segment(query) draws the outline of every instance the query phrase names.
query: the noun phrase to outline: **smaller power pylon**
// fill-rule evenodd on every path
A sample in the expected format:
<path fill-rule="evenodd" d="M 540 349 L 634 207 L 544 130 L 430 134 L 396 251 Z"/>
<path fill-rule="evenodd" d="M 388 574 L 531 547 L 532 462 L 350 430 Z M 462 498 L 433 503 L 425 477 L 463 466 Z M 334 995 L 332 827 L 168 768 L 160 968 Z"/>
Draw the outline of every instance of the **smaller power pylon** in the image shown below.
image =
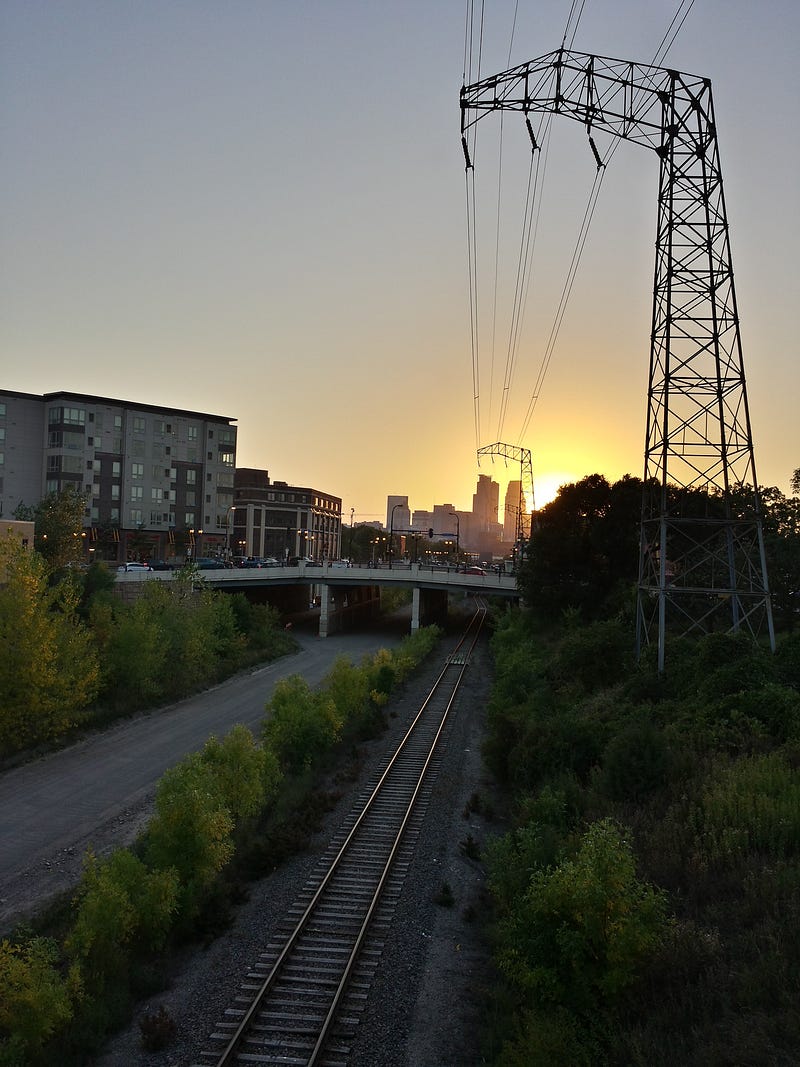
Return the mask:
<path fill-rule="evenodd" d="M 477 450 L 478 464 L 482 456 L 499 456 L 520 463 L 520 488 L 518 505 L 516 509 L 515 550 L 523 555 L 523 546 L 530 536 L 530 518 L 535 510 L 531 455 L 530 450 L 516 446 L 498 442 L 482 447 Z M 527 505 L 528 498 L 531 502 L 531 511 L 529 516 Z"/>

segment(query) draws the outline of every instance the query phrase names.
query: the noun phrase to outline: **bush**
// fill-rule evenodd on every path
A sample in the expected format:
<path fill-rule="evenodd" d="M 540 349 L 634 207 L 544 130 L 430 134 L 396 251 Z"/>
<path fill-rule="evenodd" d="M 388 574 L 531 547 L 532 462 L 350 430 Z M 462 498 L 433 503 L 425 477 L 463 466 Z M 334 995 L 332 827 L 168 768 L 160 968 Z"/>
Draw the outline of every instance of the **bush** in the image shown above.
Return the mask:
<path fill-rule="evenodd" d="M 569 632 L 562 642 L 552 667 L 553 674 L 560 684 L 569 686 L 576 684 L 586 691 L 613 685 L 627 677 L 633 668 L 633 644 L 629 626 L 616 620 L 595 623 Z"/>
<path fill-rule="evenodd" d="M 616 802 L 639 801 L 663 786 L 668 779 L 670 763 L 670 752 L 664 734 L 649 718 L 642 717 L 630 723 L 612 737 L 605 749 L 602 758 L 602 769 L 596 780 L 603 795 Z"/>
<path fill-rule="evenodd" d="M 208 739 L 200 755 L 201 763 L 212 771 L 222 800 L 236 821 L 257 814 L 277 791 L 280 779 L 280 773 L 275 755 L 270 749 L 257 745 L 251 733 L 245 726 L 238 724 L 231 729 L 221 742 L 214 735 Z"/>
<path fill-rule="evenodd" d="M 232 838 L 234 821 L 212 768 L 203 763 L 199 754 L 195 754 L 169 770 L 162 777 L 156 790 L 155 814 L 148 827 L 145 844 L 145 858 L 151 867 L 161 870 L 175 869 L 181 886 L 180 915 L 191 917 L 196 911 L 203 892 L 232 857 L 234 850 Z"/>
<path fill-rule="evenodd" d="M 71 1019 L 74 1001 L 80 994 L 80 984 L 76 971 L 71 971 L 65 980 L 58 971 L 58 950 L 53 942 L 42 938 L 33 938 L 23 944 L 13 944 L 7 940 L 0 941 L 0 1063 L 22 1067 L 30 1062 L 52 1036 Z"/>
<path fill-rule="evenodd" d="M 119 849 L 106 861 L 100 864 L 91 852 L 87 856 L 85 870 L 77 895 L 77 915 L 66 944 L 67 952 L 80 962 L 82 971 L 94 991 L 104 986 L 107 978 L 118 980 L 126 975 L 128 959 L 132 954 L 156 950 L 163 946 L 177 908 L 178 880 L 174 870 L 148 871 L 144 864 L 127 849 Z"/>
<path fill-rule="evenodd" d="M 775 858 L 797 856 L 800 851 L 800 779 L 795 768 L 782 751 L 743 758 L 728 766 L 723 766 L 709 776 L 698 801 L 689 809 L 688 822 L 693 832 L 697 851 L 711 863 L 729 863 L 750 852 L 757 852 Z"/>
<path fill-rule="evenodd" d="M 312 691 L 303 678 L 293 676 L 277 682 L 272 698 L 267 705 L 267 716 L 263 730 L 264 741 L 275 753 L 281 766 L 291 773 L 297 773 L 307 768 L 339 739 L 342 723 L 333 700 L 325 693 Z"/>
<path fill-rule="evenodd" d="M 638 968 L 656 951 L 666 927 L 666 904 L 664 895 L 637 880 L 632 849 L 621 830 L 607 819 L 590 825 L 572 859 L 564 859 L 553 869 L 534 871 L 528 888 L 511 917 L 503 925 L 503 947 L 499 965 L 517 987 L 533 995 L 540 1005 L 562 1006 L 582 1014 L 591 1014 L 599 1004 L 613 1005 L 620 993 L 636 979 Z"/>

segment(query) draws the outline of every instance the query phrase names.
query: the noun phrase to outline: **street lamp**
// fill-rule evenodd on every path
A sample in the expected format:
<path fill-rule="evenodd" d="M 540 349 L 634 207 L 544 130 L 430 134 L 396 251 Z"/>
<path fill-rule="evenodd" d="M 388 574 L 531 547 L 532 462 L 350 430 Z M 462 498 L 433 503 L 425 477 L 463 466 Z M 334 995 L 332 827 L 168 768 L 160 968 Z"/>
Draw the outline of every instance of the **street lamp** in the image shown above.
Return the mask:
<path fill-rule="evenodd" d="M 460 520 L 458 515 L 454 512 L 449 514 L 456 519 L 457 526 L 456 545 L 456 557 L 457 563 L 459 562 L 460 546 Z"/>
<path fill-rule="evenodd" d="M 226 517 L 226 555 L 229 560 L 231 556 L 231 512 L 235 512 L 237 505 L 228 506 Z M 234 526 L 235 524 L 235 516 L 234 518 Z"/>
<path fill-rule="evenodd" d="M 388 556 L 389 569 L 392 570 L 393 539 L 393 529 L 394 513 L 397 508 L 403 506 L 399 501 L 391 508 L 390 523 L 390 530 Z"/>
<path fill-rule="evenodd" d="M 349 542 L 348 559 L 351 567 L 353 563 L 352 551 L 353 547 L 353 530 L 354 512 L 354 508 L 351 507 L 350 512 L 350 531 Z"/>
<path fill-rule="evenodd" d="M 199 555 L 200 540 L 204 530 L 201 528 L 196 529 L 190 528 L 189 532 L 191 536 L 191 542 L 193 546 L 193 558 L 195 563 Z"/>

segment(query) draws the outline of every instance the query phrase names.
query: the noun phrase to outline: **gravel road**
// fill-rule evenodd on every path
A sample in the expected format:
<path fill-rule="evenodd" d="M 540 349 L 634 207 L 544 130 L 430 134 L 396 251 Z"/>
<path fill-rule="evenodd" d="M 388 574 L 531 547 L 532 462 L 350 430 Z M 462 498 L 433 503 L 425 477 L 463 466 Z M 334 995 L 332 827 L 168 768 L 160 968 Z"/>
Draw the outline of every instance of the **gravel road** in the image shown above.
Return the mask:
<path fill-rule="evenodd" d="M 483 770 L 480 753 L 490 681 L 490 656 L 482 644 L 474 654 L 445 739 L 446 751 L 433 790 L 414 857 L 354 1045 L 351 1067 L 477 1067 L 484 1062 L 477 1048 L 483 992 L 492 980 L 489 952 L 483 938 L 480 917 L 487 898 L 482 865 L 465 855 L 461 846 L 470 837 L 479 845 L 499 829 L 496 823 L 471 810 L 470 799 L 479 793 L 485 810 L 493 789 Z M 198 1062 L 215 1022 L 235 999 L 246 967 L 257 957 L 271 930 L 299 894 L 331 836 L 351 808 L 362 787 L 355 782 L 330 813 L 308 852 L 288 863 L 270 877 L 252 885 L 248 901 L 240 907 L 231 930 L 206 949 L 189 951 L 176 963 L 169 989 L 141 1006 L 133 1025 L 110 1041 L 97 1062 L 98 1067 L 187 1067 Z M 364 746 L 364 778 L 383 763 L 427 691 L 453 641 L 449 638 L 389 706 L 389 728 L 383 737 Z M 163 1005 L 175 1021 L 178 1035 L 168 1049 L 155 1053 L 141 1050 L 138 1018 Z M 445 883 L 453 893 L 454 905 L 446 908 L 435 901 Z"/>

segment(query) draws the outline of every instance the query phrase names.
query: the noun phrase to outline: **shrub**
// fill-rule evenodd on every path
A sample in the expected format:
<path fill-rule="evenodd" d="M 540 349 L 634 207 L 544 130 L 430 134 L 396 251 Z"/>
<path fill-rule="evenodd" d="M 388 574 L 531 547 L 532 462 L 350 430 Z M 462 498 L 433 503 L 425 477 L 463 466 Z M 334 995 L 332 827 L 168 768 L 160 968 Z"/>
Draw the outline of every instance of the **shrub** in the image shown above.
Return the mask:
<path fill-rule="evenodd" d="M 595 623 L 569 632 L 563 639 L 552 667 L 555 678 L 562 684 L 569 685 L 576 684 L 587 691 L 613 685 L 626 677 L 633 668 L 633 649 L 629 626 L 616 620 Z"/>
<path fill-rule="evenodd" d="M 257 745 L 250 731 L 241 723 L 231 729 L 221 742 L 214 735 L 208 739 L 200 755 L 201 762 L 212 771 L 220 794 L 225 805 L 236 821 L 254 815 L 264 806 L 268 798 L 267 789 L 270 785 L 270 798 L 277 790 L 280 778 L 275 756 L 271 750 Z"/>
<path fill-rule="evenodd" d="M 326 693 L 312 691 L 303 678 L 292 676 L 278 682 L 267 706 L 267 716 L 263 730 L 264 742 L 273 749 L 282 767 L 293 774 L 308 767 L 339 739 L 342 723 L 333 700 Z"/>
<path fill-rule="evenodd" d="M 72 969 L 65 980 L 58 971 L 58 951 L 53 942 L 42 938 L 33 938 L 23 944 L 13 944 L 7 940 L 0 941 L 0 1063 L 22 1067 L 30 1062 L 43 1046 L 72 1016 L 73 1003 L 80 993 L 80 983 L 76 972 Z"/>
<path fill-rule="evenodd" d="M 637 879 L 632 849 L 621 830 L 607 819 L 590 825 L 572 859 L 564 859 L 553 869 L 534 871 L 528 888 L 511 917 L 503 925 L 503 947 L 499 963 L 506 974 L 520 988 L 534 995 L 538 1003 L 562 1006 L 585 1014 L 594 1010 L 598 1003 L 612 1005 L 637 976 L 637 969 L 658 947 L 666 925 L 665 896 Z"/>
<path fill-rule="evenodd" d="M 108 976 L 117 979 L 126 972 L 128 958 L 133 951 L 155 950 L 163 946 L 177 907 L 178 880 L 174 870 L 148 871 L 144 864 L 127 849 L 119 849 L 105 862 L 99 863 L 91 852 L 87 854 L 85 869 L 76 899 L 77 916 L 66 942 L 68 953 L 78 960 L 93 989 L 102 988 Z"/>
<path fill-rule="evenodd" d="M 723 766 L 710 776 L 697 802 L 689 809 L 688 822 L 693 832 L 697 852 L 711 863 L 728 863 L 753 850 L 777 857 L 796 856 L 800 850 L 800 777 L 783 752 L 743 758 L 728 766 Z"/>
<path fill-rule="evenodd" d="M 535 796 L 524 802 L 517 828 L 502 836 L 491 840 L 487 847 L 487 863 L 490 884 L 495 901 L 502 912 L 510 913 L 527 889 L 533 872 L 551 868 L 556 864 L 575 821 L 575 813 L 565 791 L 547 785 Z"/>
<path fill-rule="evenodd" d="M 649 718 L 642 717 L 627 725 L 608 742 L 602 757 L 602 769 L 597 780 L 601 792 L 611 800 L 623 802 L 640 800 L 663 786 L 668 778 L 670 762 L 669 750 L 664 734 Z"/>
<path fill-rule="evenodd" d="M 156 790 L 155 814 L 149 825 L 146 836 L 145 853 L 149 866 L 162 870 L 173 868 L 177 873 L 181 887 L 181 915 L 190 916 L 195 912 L 204 887 L 209 885 L 230 859 L 234 851 L 232 836 L 234 821 L 212 769 L 203 763 L 199 754 L 195 754 L 169 770 L 162 777 Z"/>
<path fill-rule="evenodd" d="M 162 1004 L 156 1011 L 145 1013 L 139 1020 L 142 1047 L 148 1051 L 159 1051 L 169 1046 L 174 1039 L 177 1031 L 175 1022 Z"/>

